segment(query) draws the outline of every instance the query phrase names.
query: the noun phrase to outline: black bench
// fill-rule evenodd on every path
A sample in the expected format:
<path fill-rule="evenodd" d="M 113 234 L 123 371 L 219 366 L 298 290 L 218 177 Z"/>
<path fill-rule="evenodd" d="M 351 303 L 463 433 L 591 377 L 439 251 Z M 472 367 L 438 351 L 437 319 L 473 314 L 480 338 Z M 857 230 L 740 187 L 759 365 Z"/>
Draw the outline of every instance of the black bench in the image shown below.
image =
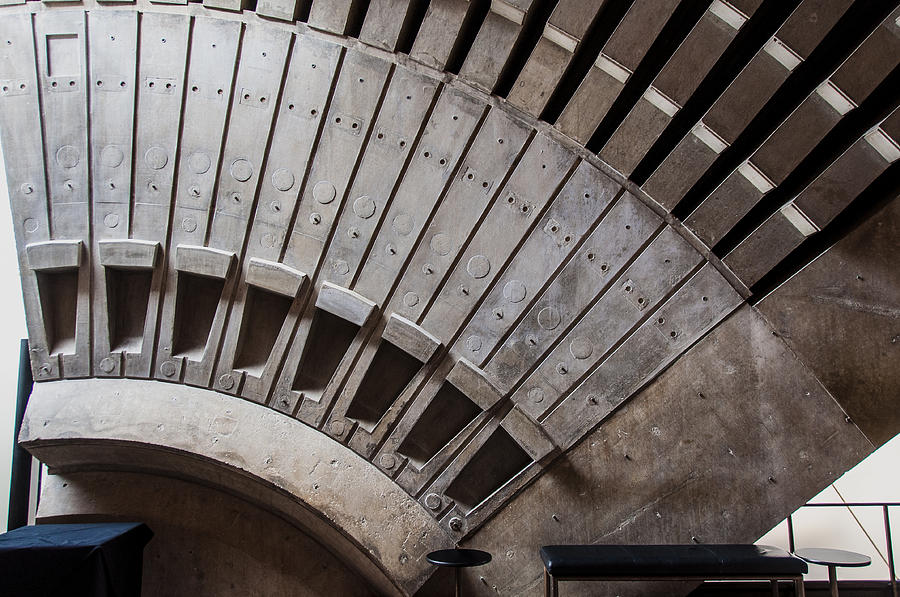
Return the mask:
<path fill-rule="evenodd" d="M 778 594 L 778 580 L 794 582 L 795 595 L 804 597 L 803 574 L 807 572 L 807 563 L 776 547 L 739 544 L 711 545 L 691 545 L 565 545 L 543 546 L 540 551 L 545 571 L 545 596 L 558 597 L 558 581 L 592 580 L 601 581 L 673 580 L 767 580 L 771 582 L 774 596 Z"/>

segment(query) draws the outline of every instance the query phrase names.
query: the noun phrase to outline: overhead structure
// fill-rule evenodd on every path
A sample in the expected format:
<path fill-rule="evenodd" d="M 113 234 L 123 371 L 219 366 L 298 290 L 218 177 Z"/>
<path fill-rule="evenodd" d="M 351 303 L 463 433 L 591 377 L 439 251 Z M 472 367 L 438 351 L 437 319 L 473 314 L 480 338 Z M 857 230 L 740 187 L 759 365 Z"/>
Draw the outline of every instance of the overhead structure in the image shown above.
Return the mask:
<path fill-rule="evenodd" d="M 474 593 L 519 595 L 537 591 L 542 573 L 536 547 L 546 543 L 751 541 L 900 430 L 897 408 L 900 294 L 898 181 L 900 13 L 896 3 L 837 0 L 632 1 L 284 0 L 18 2 L 6 0 L 0 8 L 0 129 L 25 301 L 35 387 L 20 440 L 55 473 L 44 487 L 40 516 L 46 520 L 139 515 L 182 530 L 156 533 L 160 545 L 211 532 L 181 519 L 203 498 L 274 529 L 273 515 L 293 528 L 292 551 L 272 555 L 269 592 L 301 590 L 287 563 L 299 553 L 345 575 L 345 593 L 434 594 L 439 585 L 424 554 L 457 543 L 489 550 L 495 559 L 466 580 Z M 227 557 L 260 565 L 234 530 Z M 186 592 L 213 558 L 173 574 Z M 243 582 L 235 567 L 216 569 L 217 583 Z M 307 595 L 328 593 L 325 578 L 303 585 Z M 152 507 L 139 494 L 149 489 L 171 508 Z M 179 567 L 161 551 L 152 571 Z M 210 555 L 225 547 L 198 542 Z"/>

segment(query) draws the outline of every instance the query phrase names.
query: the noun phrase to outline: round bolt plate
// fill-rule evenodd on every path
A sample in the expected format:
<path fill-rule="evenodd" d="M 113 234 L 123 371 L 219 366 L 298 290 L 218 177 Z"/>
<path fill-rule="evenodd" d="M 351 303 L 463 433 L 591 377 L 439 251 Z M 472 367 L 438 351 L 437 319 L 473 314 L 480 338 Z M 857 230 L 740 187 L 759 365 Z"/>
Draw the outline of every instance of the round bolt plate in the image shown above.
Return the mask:
<path fill-rule="evenodd" d="M 540 403 L 544 400 L 545 396 L 543 389 L 536 387 L 529 390 L 527 395 L 530 401 L 536 403 Z"/>
<path fill-rule="evenodd" d="M 506 284 L 503 289 L 503 296 L 509 301 L 513 303 L 521 302 L 526 296 L 526 288 L 524 283 L 519 280 L 512 280 Z"/>
<path fill-rule="evenodd" d="M 593 347 L 589 339 L 583 336 L 577 336 L 570 344 L 569 350 L 573 357 L 577 359 L 586 359 L 592 355 Z"/>
<path fill-rule="evenodd" d="M 231 166 L 230 171 L 234 179 L 240 182 L 245 182 L 250 179 L 253 173 L 253 166 L 248 160 L 241 158 L 234 161 Z"/>
<path fill-rule="evenodd" d="M 333 266 L 333 271 L 337 274 L 341 275 L 345 275 L 349 273 L 350 268 L 348 263 L 344 260 L 336 260 Z"/>
<path fill-rule="evenodd" d="M 484 278 L 490 272 L 491 266 L 490 262 L 486 256 L 482 255 L 475 255 L 467 262 L 467 270 L 470 275 L 475 278 L 478 279 Z"/>
<path fill-rule="evenodd" d="M 177 372 L 177 368 L 176 364 L 172 361 L 164 361 L 160 366 L 160 371 L 163 375 L 167 377 L 171 377 Z"/>
<path fill-rule="evenodd" d="M 113 145 L 105 146 L 101 152 L 100 162 L 105 166 L 112 168 L 118 167 L 124 161 L 124 154 L 118 146 Z"/>
<path fill-rule="evenodd" d="M 452 242 L 449 236 L 440 233 L 433 236 L 430 242 L 431 249 L 437 254 L 443 256 L 449 254 L 452 248 Z"/>
<path fill-rule="evenodd" d="M 195 231 L 197 227 L 197 223 L 195 219 L 191 217 L 185 217 L 182 221 L 182 227 L 185 232 L 191 233 Z"/>
<path fill-rule="evenodd" d="M 354 213 L 360 218 L 367 219 L 374 215 L 376 208 L 375 202 L 368 196 L 361 196 L 354 201 L 353 208 Z"/>
<path fill-rule="evenodd" d="M 38 227 L 38 220 L 31 218 L 26 218 L 23 222 L 23 226 L 27 233 L 33 233 L 37 231 Z"/>
<path fill-rule="evenodd" d="M 314 225 L 318 225 L 321 221 L 321 216 L 318 212 L 314 212 L 310 214 L 309 219 L 310 223 Z"/>
<path fill-rule="evenodd" d="M 59 165 L 64 168 L 73 168 L 80 162 L 80 153 L 76 148 L 70 145 L 64 145 L 57 150 L 56 159 Z"/>
<path fill-rule="evenodd" d="M 99 365 L 101 370 L 106 373 L 111 373 L 115 370 L 116 364 L 114 359 L 110 357 L 106 357 L 100 361 Z"/>
<path fill-rule="evenodd" d="M 341 436 L 344 432 L 346 427 L 344 422 L 339 420 L 335 420 L 330 423 L 330 430 L 333 435 L 337 436 Z"/>
<path fill-rule="evenodd" d="M 209 155 L 203 152 L 196 152 L 190 156 L 188 160 L 188 167 L 193 173 L 200 174 L 206 173 L 211 168 L 211 160 Z"/>
<path fill-rule="evenodd" d="M 561 317 L 559 311 L 554 307 L 545 307 L 538 313 L 538 322 L 541 327 L 547 330 L 555 329 L 561 323 Z"/>
<path fill-rule="evenodd" d="M 459 517 L 453 517 L 449 519 L 448 525 L 451 531 L 458 532 L 462 530 L 463 522 Z"/>
<path fill-rule="evenodd" d="M 393 454 L 385 453 L 380 456 L 379 460 L 379 464 L 384 468 L 388 470 L 393 469 L 396 465 L 396 460 Z"/>
<path fill-rule="evenodd" d="M 482 340 L 480 336 L 474 335 L 469 337 L 466 341 L 466 346 L 469 351 L 473 352 L 477 352 L 481 350 L 482 346 Z"/>
<path fill-rule="evenodd" d="M 425 506 L 432 510 L 436 511 L 440 509 L 442 505 L 443 501 L 440 496 L 434 493 L 431 493 L 426 496 L 425 501 Z"/>
<path fill-rule="evenodd" d="M 321 204 L 329 204 L 336 198 L 336 190 L 333 184 L 328 181 L 323 180 L 316 183 L 313 189 L 313 196 L 315 200 Z"/>
<path fill-rule="evenodd" d="M 234 387 L 235 383 L 234 377 L 230 374 L 224 374 L 219 377 L 219 385 L 226 390 L 230 390 Z"/>
<path fill-rule="evenodd" d="M 168 162 L 168 154 L 164 148 L 158 146 L 154 146 L 145 151 L 145 160 L 148 166 L 155 170 L 159 170 L 165 167 Z"/>
<path fill-rule="evenodd" d="M 419 303 L 419 296 L 415 293 L 409 292 L 404 295 L 403 300 L 404 304 L 408 307 L 413 307 Z"/>
<path fill-rule="evenodd" d="M 110 213 L 105 215 L 104 219 L 104 223 L 106 227 L 111 228 L 115 228 L 119 223 L 120 219 L 118 215 L 113 213 Z"/>
<path fill-rule="evenodd" d="M 293 187 L 295 180 L 294 176 L 290 170 L 282 168 L 275 171 L 272 175 L 271 181 L 274 188 L 280 191 L 288 191 Z"/>
<path fill-rule="evenodd" d="M 410 234 L 414 225 L 413 219 L 407 214 L 399 214 L 394 219 L 392 223 L 392 228 L 398 235 L 405 236 Z"/>

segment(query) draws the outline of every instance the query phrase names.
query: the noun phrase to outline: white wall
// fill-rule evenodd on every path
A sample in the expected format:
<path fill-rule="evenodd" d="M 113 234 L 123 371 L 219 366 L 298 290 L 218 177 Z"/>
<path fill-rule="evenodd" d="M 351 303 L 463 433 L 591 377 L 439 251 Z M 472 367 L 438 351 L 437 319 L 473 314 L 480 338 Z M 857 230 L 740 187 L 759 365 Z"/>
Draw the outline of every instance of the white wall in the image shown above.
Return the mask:
<path fill-rule="evenodd" d="M 8 195 L 5 168 L 0 168 L 0 327 L 0 406 L 0 531 L 6 531 L 9 490 L 9 484 L 15 413 L 20 339 L 27 337 L 18 268 Z M 2 161 L 2 147 L 0 147 L 0 161 Z"/>

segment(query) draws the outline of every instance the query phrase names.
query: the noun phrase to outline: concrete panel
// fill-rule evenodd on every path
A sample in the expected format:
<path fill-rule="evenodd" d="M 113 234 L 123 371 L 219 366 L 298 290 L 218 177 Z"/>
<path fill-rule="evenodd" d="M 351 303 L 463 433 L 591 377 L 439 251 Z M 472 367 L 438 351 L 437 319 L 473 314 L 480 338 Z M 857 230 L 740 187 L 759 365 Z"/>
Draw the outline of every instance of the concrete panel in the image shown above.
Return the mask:
<path fill-rule="evenodd" d="M 522 240 L 539 221 L 544 210 L 557 194 L 563 181 L 572 173 L 574 158 L 558 144 L 540 133 L 534 138 L 502 191 L 500 198 L 490 209 L 451 273 L 448 276 L 434 302 L 422 321 L 422 325 L 447 343 L 457 333 L 492 282 L 497 277 L 512 254 L 521 244 Z"/>
<path fill-rule="evenodd" d="M 88 74 L 87 62 L 86 17 L 82 11 L 41 12 L 34 17 L 34 42 L 37 49 L 37 70 L 39 74 L 41 117 L 43 121 L 55 123 L 43 129 L 44 161 L 50 201 L 48 207 L 52 239 L 87 240 L 91 234 L 90 207 L 87 98 Z M 85 377 L 91 374 L 91 312 L 90 283 L 92 260 L 88 259 L 77 271 L 77 284 L 75 288 L 73 328 L 65 333 L 75 341 L 65 343 L 65 351 L 59 358 L 67 377 Z"/>
<path fill-rule="evenodd" d="M 499 200 L 512 167 L 531 138 L 531 131 L 499 110 L 491 110 L 479 130 L 446 194 L 441 201 L 412 256 L 393 296 L 388 308 L 418 322 L 427 310 L 442 282 L 456 264 L 460 253 L 481 222 L 485 214 Z M 503 145 L 497 142 L 503 138 Z"/>
<path fill-rule="evenodd" d="M 393 196 L 398 182 L 407 164 L 416 139 L 432 107 L 438 85 L 434 80 L 397 67 L 394 72 L 360 165 L 347 196 L 348 205 L 343 209 L 328 248 L 319 278 L 347 286 L 355 279 Z"/>
<path fill-rule="evenodd" d="M 187 16 L 148 13 L 141 16 L 137 80 L 138 84 L 135 133 L 135 159 L 132 166 L 134 185 L 132 224 L 131 234 L 135 238 L 158 242 L 165 249 L 168 238 L 176 169 L 175 156 L 180 146 L 179 138 L 190 22 Z M 150 378 L 160 306 L 164 296 L 163 284 L 167 268 L 161 263 L 154 272 L 149 293 L 144 339 L 139 352 L 128 352 L 125 356 L 125 373 L 130 376 Z M 167 156 L 166 163 L 160 168 L 161 160 L 150 163 L 142 157 L 149 153 Z M 166 91 L 166 83 L 173 85 Z"/>
<path fill-rule="evenodd" d="M 859 104 L 873 91 L 887 73 L 897 65 L 900 57 L 900 8 L 894 10 L 841 66 L 831 77 L 834 84 L 852 101 Z"/>
<path fill-rule="evenodd" d="M 344 59 L 308 178 L 308 182 L 301 196 L 283 260 L 289 265 L 314 276 L 318 269 L 321 256 L 325 249 L 334 224 L 342 208 L 363 146 L 369 134 L 388 80 L 390 67 L 386 61 L 354 51 L 349 51 Z"/>
<path fill-rule="evenodd" d="M 607 0 L 561 0 L 557 4 L 549 18 L 549 24 L 579 41 L 586 33 L 591 23 L 597 14 L 605 4 Z"/>
<path fill-rule="evenodd" d="M 130 202 L 131 198 L 131 173 L 128 167 L 132 162 L 135 87 L 136 79 L 134 55 L 137 47 L 137 14 L 131 11 L 89 14 L 88 42 L 91 133 L 90 145 L 94 148 L 91 155 L 91 182 L 93 246 L 92 276 L 101 283 L 95 285 L 93 316 L 93 362 L 95 375 L 120 375 L 123 363 L 121 354 L 110 355 L 112 330 L 107 305 L 114 297 L 107 296 L 110 284 L 106 283 L 106 271 L 98 258 L 101 239 L 123 239 L 128 237 L 131 226 Z M 146 313 L 148 304 L 133 304 L 132 309 Z M 103 359 L 108 359 L 103 366 L 108 372 L 99 367 Z"/>
<path fill-rule="evenodd" d="M 809 236 L 818 230 L 790 202 L 768 218 L 723 259 L 726 266 L 749 288 L 760 279 Z"/>
<path fill-rule="evenodd" d="M 541 561 L 534 556 L 533 545 L 561 543 L 691 543 L 693 536 L 702 543 L 751 542 L 838 477 L 840 473 L 874 449 L 855 426 L 844 421 L 844 414 L 828 393 L 755 311 L 745 306 L 687 352 L 673 366 L 562 458 L 463 545 L 507 555 L 464 577 L 464 590 L 476 590 L 486 583 L 502 594 L 542 595 L 543 583 Z M 609 590 L 671 595 L 668 587 L 630 583 Z M 606 588 L 598 583 L 565 583 L 566 594 L 591 595 Z"/>
<path fill-rule="evenodd" d="M 771 322 L 776 333 L 784 339 L 828 389 L 850 417 L 876 446 L 887 441 L 900 431 L 900 419 L 895 403 L 900 371 L 896 366 L 898 345 L 895 323 L 899 313 L 900 295 L 896 267 L 900 220 L 900 202 L 895 198 L 892 202 L 764 299 L 759 305 L 760 310 Z"/>
<path fill-rule="evenodd" d="M 35 379 L 54 379 L 60 376 L 58 357 L 51 355 L 50 339 L 42 318 L 37 277 L 29 273 L 25 248 L 26 244 L 47 241 L 51 238 L 48 211 L 48 192 L 44 168 L 43 140 L 40 130 L 32 124 L 40 120 L 40 106 L 32 25 L 30 16 L 26 14 L 4 16 L 0 21 L 0 34 L 7 43 L 0 45 L 0 76 L 3 80 L 0 89 L 0 140 L 5 148 L 16 147 L 15 151 L 5 151 L 4 156 L 13 227 L 15 235 L 19 269 L 22 274 L 22 288 L 29 340 L 32 370 L 36 372 Z"/>
<path fill-rule="evenodd" d="M 169 239 L 169 247 L 174 248 L 181 244 L 201 247 L 205 244 L 216 181 L 219 177 L 222 143 L 230 103 L 240 100 L 233 98 L 233 84 L 242 29 L 239 23 L 197 16 L 193 21 L 183 112 L 183 120 L 179 152 L 188 159 L 179 160 L 173 224 Z M 157 377 L 163 379 L 180 379 L 183 371 L 190 370 L 196 384 L 207 385 L 212 374 L 212 355 L 208 354 L 208 338 L 201 350 L 192 351 L 191 355 L 174 354 L 177 335 L 175 316 L 180 276 L 176 278 L 176 251 L 170 249 L 167 253 L 169 264 L 167 290 L 163 303 L 157 351 Z M 148 78 L 144 82 L 149 90 L 165 94 L 177 92 L 181 85 L 179 81 Z M 175 159 L 164 149 L 151 148 L 145 158 L 151 168 Z M 226 305 L 220 304 L 213 318 L 221 322 Z"/>
<path fill-rule="evenodd" d="M 509 392 L 521 378 L 538 362 L 541 357 L 621 271 L 650 240 L 659 229 L 662 222 L 651 210 L 629 193 L 625 193 L 599 224 L 576 253 L 563 267 L 540 297 L 528 310 L 526 315 L 507 338 L 485 367 L 495 384 L 505 392 Z"/>
<path fill-rule="evenodd" d="M 639 256 L 560 340 L 531 374 L 510 397 L 524 411 L 537 421 L 554 409 L 583 378 L 608 356 L 611 350 L 639 324 L 651 317 L 659 305 L 693 273 L 702 258 L 684 239 L 667 228 Z"/>
<path fill-rule="evenodd" d="M 624 175 L 628 177 L 662 133 L 680 107 L 664 96 L 652 86 L 638 101 L 599 153 L 600 158 Z"/>
<path fill-rule="evenodd" d="M 497 345 L 518 322 L 544 290 L 553 275 L 605 215 L 619 191 L 619 186 L 587 162 L 581 162 L 539 223 L 532 231 L 469 322 L 453 349 L 481 366 L 494 351 Z"/>
<path fill-rule="evenodd" d="M 424 227 L 428 222 L 435 206 L 451 182 L 459 160 L 470 143 L 470 139 L 481 123 L 486 107 L 453 89 L 444 88 L 415 147 L 413 155 L 401 182 L 387 211 L 354 287 L 359 292 L 382 304 L 386 300 L 397 276 L 402 273 L 406 258 L 416 245 Z"/>

